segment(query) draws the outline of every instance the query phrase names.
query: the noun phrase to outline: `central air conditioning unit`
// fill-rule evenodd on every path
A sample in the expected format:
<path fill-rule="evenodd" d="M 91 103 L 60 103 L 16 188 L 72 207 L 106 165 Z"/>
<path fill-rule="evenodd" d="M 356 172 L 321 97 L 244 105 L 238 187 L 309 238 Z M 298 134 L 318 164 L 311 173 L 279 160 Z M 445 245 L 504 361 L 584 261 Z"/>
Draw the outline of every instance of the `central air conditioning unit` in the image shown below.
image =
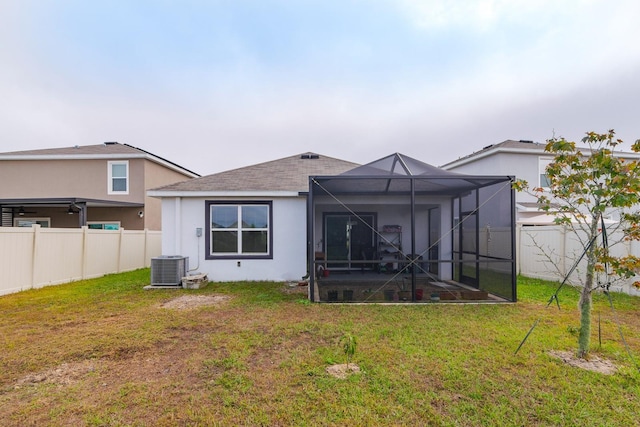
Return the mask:
<path fill-rule="evenodd" d="M 188 257 L 180 256 L 160 256 L 151 259 L 151 286 L 175 286 L 180 285 L 183 277 L 187 276 L 188 268 Z"/>

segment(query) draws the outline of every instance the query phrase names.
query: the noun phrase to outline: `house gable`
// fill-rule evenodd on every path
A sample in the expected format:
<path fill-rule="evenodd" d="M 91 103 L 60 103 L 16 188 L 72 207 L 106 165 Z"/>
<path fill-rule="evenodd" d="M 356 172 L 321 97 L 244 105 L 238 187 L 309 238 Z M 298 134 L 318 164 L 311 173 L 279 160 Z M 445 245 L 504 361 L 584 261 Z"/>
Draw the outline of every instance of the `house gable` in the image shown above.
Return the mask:
<path fill-rule="evenodd" d="M 157 197 L 169 197 L 179 195 L 186 197 L 207 194 L 254 193 L 263 194 L 295 194 L 308 191 L 308 177 L 315 175 L 336 175 L 359 166 L 358 164 L 314 153 L 304 153 L 293 156 L 218 173 L 162 187 L 149 191 L 149 195 Z"/>

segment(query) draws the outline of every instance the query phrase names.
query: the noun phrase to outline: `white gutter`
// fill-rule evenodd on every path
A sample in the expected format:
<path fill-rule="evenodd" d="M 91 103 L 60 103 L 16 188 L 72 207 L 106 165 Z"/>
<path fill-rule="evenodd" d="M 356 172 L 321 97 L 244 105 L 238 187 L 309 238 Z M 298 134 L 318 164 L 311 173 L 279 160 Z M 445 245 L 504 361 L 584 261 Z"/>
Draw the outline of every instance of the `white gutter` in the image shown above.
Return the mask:
<path fill-rule="evenodd" d="M 204 197 L 300 197 L 300 191 L 180 191 L 158 190 L 150 190 L 146 192 L 147 196 L 160 198 L 165 197 L 199 198 Z"/>

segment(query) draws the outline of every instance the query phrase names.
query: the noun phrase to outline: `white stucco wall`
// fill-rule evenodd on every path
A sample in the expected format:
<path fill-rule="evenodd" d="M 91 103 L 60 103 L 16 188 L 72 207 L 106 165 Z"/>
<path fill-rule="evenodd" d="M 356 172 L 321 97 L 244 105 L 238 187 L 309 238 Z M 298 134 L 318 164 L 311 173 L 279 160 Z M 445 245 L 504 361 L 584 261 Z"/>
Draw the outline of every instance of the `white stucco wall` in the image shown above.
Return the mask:
<path fill-rule="evenodd" d="M 455 167 L 449 167 L 446 169 L 455 172 L 473 175 L 507 175 L 514 176 L 518 179 L 522 179 L 528 182 L 530 187 L 537 187 L 539 184 L 539 158 L 552 158 L 552 156 L 546 156 L 533 153 L 496 153 L 495 155 L 479 158 L 459 166 Z M 517 202 L 536 202 L 536 198 L 528 193 L 522 192 L 516 192 L 516 198 Z"/>
<path fill-rule="evenodd" d="M 232 281 L 253 280 L 281 281 L 298 280 L 305 276 L 307 271 L 306 258 L 306 199 L 302 197 L 267 198 L 263 197 L 224 197 L 224 200 L 243 202 L 255 200 L 263 201 L 267 200 L 272 201 L 273 217 L 272 221 L 273 259 L 227 259 L 205 260 L 207 249 L 205 245 L 206 220 L 205 202 L 215 198 L 202 198 L 162 198 L 163 225 L 162 248 L 164 255 L 177 255 L 188 256 L 190 269 L 207 274 L 210 281 Z M 196 228 L 202 228 L 202 237 L 197 237 Z"/>

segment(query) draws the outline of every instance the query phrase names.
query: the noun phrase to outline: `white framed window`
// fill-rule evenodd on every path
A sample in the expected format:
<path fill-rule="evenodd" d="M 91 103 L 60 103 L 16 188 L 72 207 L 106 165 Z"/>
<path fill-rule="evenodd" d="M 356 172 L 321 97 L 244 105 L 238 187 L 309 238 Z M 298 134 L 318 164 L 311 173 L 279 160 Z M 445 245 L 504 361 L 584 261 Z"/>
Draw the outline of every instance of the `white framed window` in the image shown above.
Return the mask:
<path fill-rule="evenodd" d="M 544 158 L 540 157 L 539 160 L 539 188 L 549 188 L 550 185 L 548 177 L 546 173 L 546 169 L 549 164 L 553 162 L 553 158 Z"/>
<path fill-rule="evenodd" d="M 249 202 L 245 203 L 227 202 L 214 202 L 210 201 L 206 203 L 207 209 L 207 258 L 211 259 L 220 258 L 272 258 L 272 202 Z"/>
<path fill-rule="evenodd" d="M 108 194 L 129 194 L 129 161 L 108 161 Z"/>
<path fill-rule="evenodd" d="M 43 228 L 50 228 L 50 218 L 33 218 L 22 217 L 18 218 L 14 218 L 14 227 L 31 227 L 35 224 L 39 224 Z"/>
<path fill-rule="evenodd" d="M 120 228 L 120 222 L 118 221 L 88 221 L 87 224 L 88 229 L 92 229 L 113 230 L 119 230 Z"/>

